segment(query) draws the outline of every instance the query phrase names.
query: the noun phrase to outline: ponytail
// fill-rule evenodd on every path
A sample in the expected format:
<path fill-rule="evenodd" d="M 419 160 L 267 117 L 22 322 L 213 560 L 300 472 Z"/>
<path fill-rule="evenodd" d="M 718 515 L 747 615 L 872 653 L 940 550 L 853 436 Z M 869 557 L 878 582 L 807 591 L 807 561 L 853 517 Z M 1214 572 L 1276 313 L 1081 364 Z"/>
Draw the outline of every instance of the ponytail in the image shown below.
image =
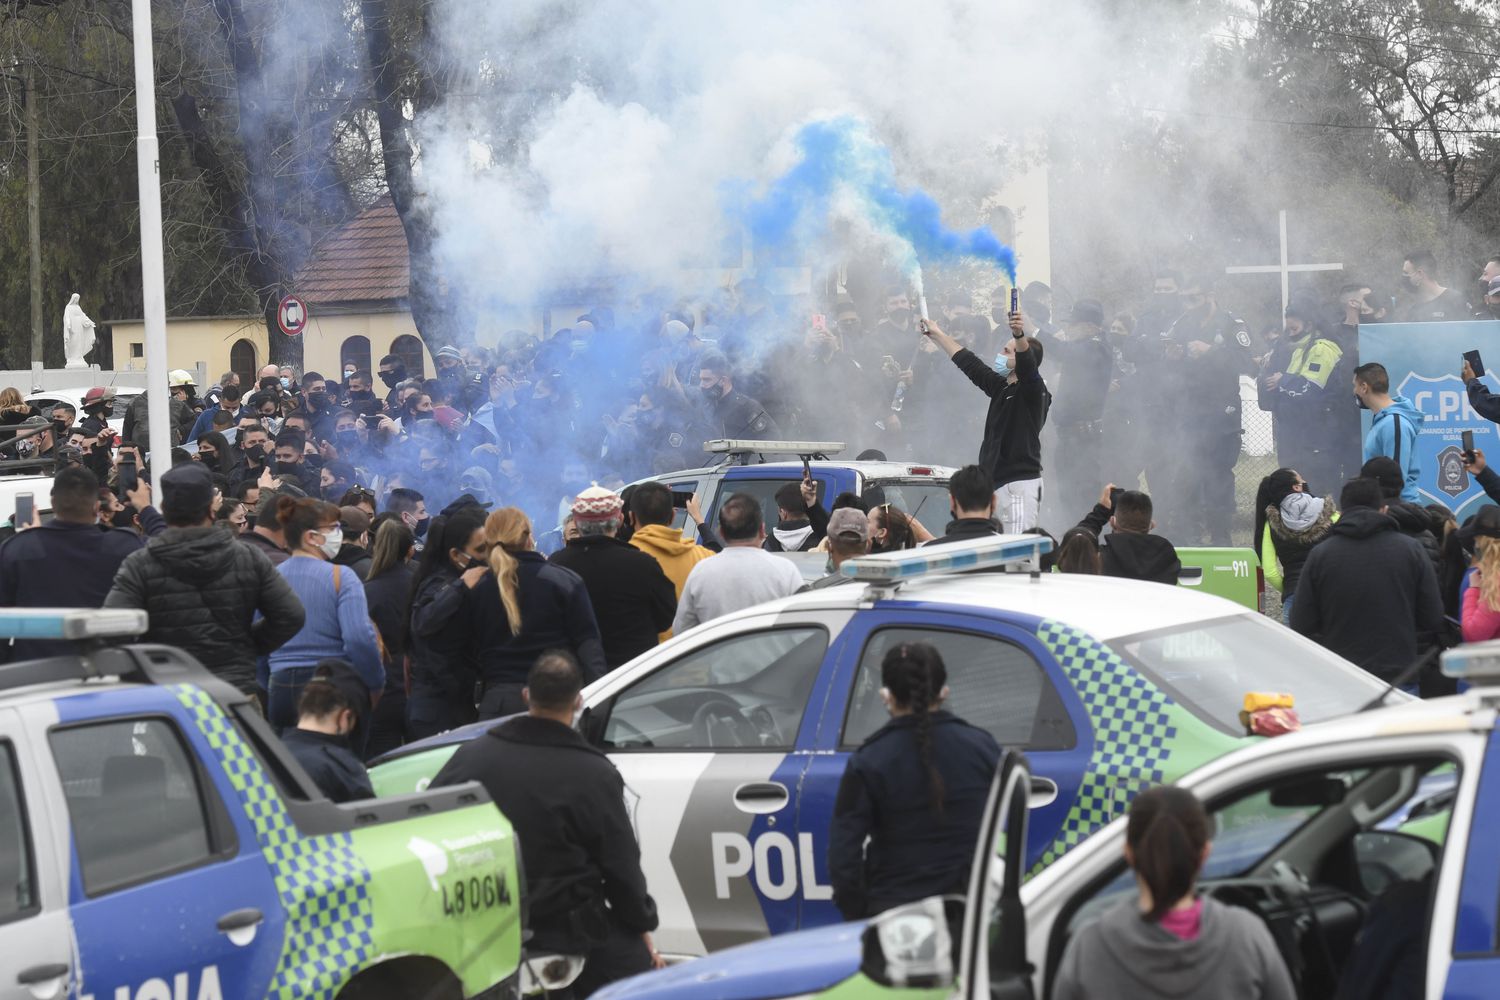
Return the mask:
<path fill-rule="evenodd" d="M 491 512 L 484 524 L 486 542 L 490 545 L 489 565 L 498 585 L 501 601 L 512 635 L 519 635 L 523 628 L 519 589 L 519 563 L 513 552 L 531 550 L 532 530 L 530 521 L 522 511 L 512 506 Z"/>
<path fill-rule="evenodd" d="M 939 702 L 941 692 L 946 682 L 946 671 L 941 656 L 933 645 L 914 641 L 899 645 L 888 652 L 882 661 L 882 683 L 896 703 L 910 710 L 915 720 L 919 758 L 927 774 L 929 806 L 939 820 L 944 816 L 945 784 L 933 758 L 931 739 L 932 713 Z"/>
<path fill-rule="evenodd" d="M 1159 786 L 1139 793 L 1130 806 L 1126 841 L 1131 851 L 1132 867 L 1151 894 L 1151 907 L 1143 917 L 1155 924 L 1178 902 L 1191 892 L 1200 869 L 1204 848 L 1209 839 L 1209 820 L 1201 804 L 1191 792 L 1171 786 Z"/>

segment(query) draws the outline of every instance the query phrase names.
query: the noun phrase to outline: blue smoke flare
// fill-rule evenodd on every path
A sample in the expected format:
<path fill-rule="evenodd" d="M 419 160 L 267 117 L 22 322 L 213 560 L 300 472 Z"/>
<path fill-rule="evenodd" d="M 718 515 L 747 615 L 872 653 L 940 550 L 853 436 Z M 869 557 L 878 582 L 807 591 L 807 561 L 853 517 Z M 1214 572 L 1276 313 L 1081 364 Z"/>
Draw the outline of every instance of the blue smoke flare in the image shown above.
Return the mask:
<path fill-rule="evenodd" d="M 856 214 L 880 234 L 895 238 L 901 260 L 892 261 L 910 275 L 919 275 L 918 261 L 936 262 L 966 257 L 992 263 L 1014 284 L 1016 276 L 1016 253 L 985 226 L 959 232 L 943 226 L 940 208 L 934 198 L 919 188 L 902 189 L 897 183 L 889 151 L 873 140 L 865 123 L 849 116 L 809 123 L 800 129 L 794 142 L 801 156 L 797 164 L 770 184 L 762 196 L 745 201 L 740 214 L 757 247 L 784 247 L 816 240 L 826 233 L 831 219 Z"/>

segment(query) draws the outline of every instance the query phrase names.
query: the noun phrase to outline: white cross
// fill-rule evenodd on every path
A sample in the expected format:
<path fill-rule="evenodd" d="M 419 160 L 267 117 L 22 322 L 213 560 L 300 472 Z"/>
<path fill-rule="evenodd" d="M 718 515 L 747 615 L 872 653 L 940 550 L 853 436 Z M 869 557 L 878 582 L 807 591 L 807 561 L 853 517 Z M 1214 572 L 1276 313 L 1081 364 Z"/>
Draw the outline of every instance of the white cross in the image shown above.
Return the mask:
<path fill-rule="evenodd" d="M 1289 263 L 1286 210 L 1280 210 L 1279 215 L 1280 243 L 1280 265 L 1237 266 L 1225 268 L 1227 274 L 1264 274 L 1279 273 L 1281 282 L 1282 316 L 1289 304 L 1289 277 L 1292 272 L 1306 272 L 1342 270 L 1342 263 L 1300 264 L 1294 265 Z"/>

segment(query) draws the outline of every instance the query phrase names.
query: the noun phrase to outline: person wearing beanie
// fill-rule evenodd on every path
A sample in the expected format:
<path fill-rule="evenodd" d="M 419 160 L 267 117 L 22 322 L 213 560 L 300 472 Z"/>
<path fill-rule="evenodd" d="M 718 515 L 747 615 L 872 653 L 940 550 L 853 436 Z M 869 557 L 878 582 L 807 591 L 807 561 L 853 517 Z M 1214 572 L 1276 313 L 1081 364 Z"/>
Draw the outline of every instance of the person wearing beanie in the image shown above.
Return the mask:
<path fill-rule="evenodd" d="M 161 511 L 168 528 L 124 560 L 103 606 L 107 608 L 137 608 L 148 612 L 149 629 L 140 641 L 176 646 L 196 657 L 208 670 L 247 693 L 256 693 L 256 660 L 279 648 L 302 629 L 306 617 L 301 602 L 264 553 L 249 545 L 236 544 L 226 529 L 214 525 L 212 514 L 214 487 L 210 472 L 199 462 L 173 468 L 161 476 Z"/>
<path fill-rule="evenodd" d="M 573 571 L 581 577 L 592 604 L 601 635 L 606 664 L 611 671 L 656 646 L 660 634 L 670 629 L 678 606 L 675 588 L 656 559 L 618 539 L 624 520 L 623 500 L 615 493 L 594 485 L 578 494 L 570 508 L 579 536 L 549 558 L 550 563 Z"/>
<path fill-rule="evenodd" d="M 1343 360 L 1344 350 L 1320 328 L 1318 304 L 1307 296 L 1293 296 L 1285 312 L 1285 337 L 1258 380 L 1259 406 L 1273 415 L 1279 463 L 1285 468 L 1296 469 L 1314 482 L 1341 482 L 1344 478 L 1340 446 L 1339 425 L 1334 408 L 1347 405 L 1331 390 L 1343 384 L 1332 378 Z"/>

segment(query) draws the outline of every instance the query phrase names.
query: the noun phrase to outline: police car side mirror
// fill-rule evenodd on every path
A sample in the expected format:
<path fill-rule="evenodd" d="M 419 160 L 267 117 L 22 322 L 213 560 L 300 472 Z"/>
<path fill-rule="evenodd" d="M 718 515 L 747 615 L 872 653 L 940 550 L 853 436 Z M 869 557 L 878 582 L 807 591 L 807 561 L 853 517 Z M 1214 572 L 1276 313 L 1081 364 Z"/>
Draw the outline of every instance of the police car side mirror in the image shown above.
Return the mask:
<path fill-rule="evenodd" d="M 931 989 L 951 987 L 955 983 L 954 938 L 951 921 L 955 913 L 961 921 L 962 900 L 932 897 L 887 911 L 872 920 L 862 933 L 862 951 L 861 972 L 872 981 L 887 987 Z"/>
<path fill-rule="evenodd" d="M 1370 830 L 1357 833 L 1353 839 L 1353 850 L 1360 887 L 1372 900 L 1398 882 L 1419 881 L 1430 876 L 1437 866 L 1439 849 L 1435 843 L 1422 837 L 1406 833 L 1391 831 Z"/>

